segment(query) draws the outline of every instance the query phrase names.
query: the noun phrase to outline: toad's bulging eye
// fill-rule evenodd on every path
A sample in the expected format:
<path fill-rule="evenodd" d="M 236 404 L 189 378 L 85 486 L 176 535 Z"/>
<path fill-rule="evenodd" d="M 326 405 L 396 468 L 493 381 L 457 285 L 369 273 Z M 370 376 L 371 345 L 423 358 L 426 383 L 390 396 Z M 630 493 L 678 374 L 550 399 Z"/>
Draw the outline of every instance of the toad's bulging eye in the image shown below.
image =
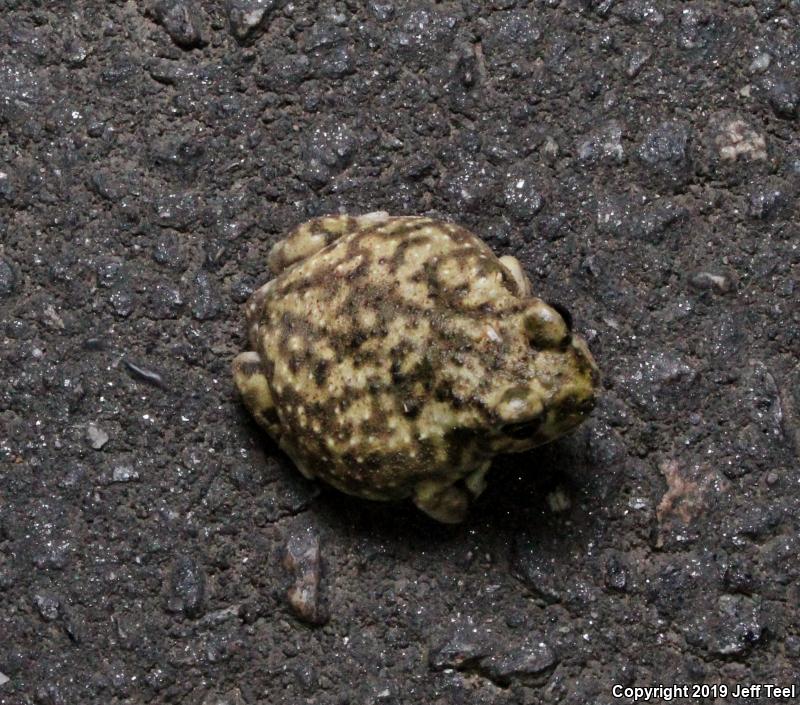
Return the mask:
<path fill-rule="evenodd" d="M 541 425 L 541 416 L 523 422 L 508 424 L 504 425 L 501 430 L 504 435 L 515 440 L 523 440 L 531 437 L 538 429 Z"/>
<path fill-rule="evenodd" d="M 566 325 L 568 330 L 571 332 L 573 328 L 573 323 L 572 316 L 570 312 L 564 305 L 557 302 L 547 301 L 548 305 L 554 309 L 560 314 L 564 321 Z"/>

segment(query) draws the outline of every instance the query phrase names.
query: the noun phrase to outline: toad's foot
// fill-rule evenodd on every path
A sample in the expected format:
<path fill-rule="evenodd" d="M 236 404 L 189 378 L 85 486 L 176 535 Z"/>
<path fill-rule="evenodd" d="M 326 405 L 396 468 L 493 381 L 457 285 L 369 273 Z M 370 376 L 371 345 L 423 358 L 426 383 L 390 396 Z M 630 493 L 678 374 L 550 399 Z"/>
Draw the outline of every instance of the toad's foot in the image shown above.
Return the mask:
<path fill-rule="evenodd" d="M 491 466 L 491 460 L 489 460 L 464 478 L 464 483 L 472 498 L 476 498 L 482 494 L 487 485 L 485 477 Z"/>
<path fill-rule="evenodd" d="M 500 261 L 512 275 L 519 288 L 519 297 L 527 297 L 531 295 L 532 289 L 530 282 L 519 261 L 514 256 L 506 255 L 499 258 Z"/>
<path fill-rule="evenodd" d="M 436 520 L 443 523 L 460 523 L 465 518 L 469 503 L 469 495 L 465 489 L 448 481 L 425 480 L 416 486 L 413 501 L 418 508 Z"/>

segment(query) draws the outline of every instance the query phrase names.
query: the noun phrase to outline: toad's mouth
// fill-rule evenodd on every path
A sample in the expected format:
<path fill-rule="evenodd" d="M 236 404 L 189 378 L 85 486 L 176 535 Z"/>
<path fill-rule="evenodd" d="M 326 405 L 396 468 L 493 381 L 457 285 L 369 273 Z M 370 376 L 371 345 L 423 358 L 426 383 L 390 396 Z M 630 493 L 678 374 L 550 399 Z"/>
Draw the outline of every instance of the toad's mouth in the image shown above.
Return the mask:
<path fill-rule="evenodd" d="M 542 422 L 542 417 L 538 416 L 522 422 L 518 422 L 504 425 L 501 430 L 504 435 L 515 440 L 525 440 L 531 438 L 540 429 Z"/>

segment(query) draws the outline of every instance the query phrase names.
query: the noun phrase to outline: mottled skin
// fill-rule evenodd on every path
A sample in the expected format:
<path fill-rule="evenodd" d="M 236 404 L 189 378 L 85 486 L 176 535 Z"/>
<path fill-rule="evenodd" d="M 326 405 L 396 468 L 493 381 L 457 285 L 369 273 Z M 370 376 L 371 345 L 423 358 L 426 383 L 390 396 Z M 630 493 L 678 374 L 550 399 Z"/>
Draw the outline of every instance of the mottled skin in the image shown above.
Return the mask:
<path fill-rule="evenodd" d="M 358 217 L 337 216 L 314 219 L 298 227 L 272 249 L 268 260 L 275 277 L 256 292 L 246 307 L 251 351 L 240 354 L 234 361 L 234 379 L 249 410 L 307 477 L 321 478 L 344 492 L 372 499 L 387 500 L 411 497 L 423 511 L 442 522 L 463 520 L 470 498 L 479 495 L 494 454 L 522 451 L 555 439 L 580 423 L 594 406 L 598 370 L 583 340 L 571 332 L 561 313 L 530 294 L 530 285 L 516 259 L 496 257 L 484 242 L 462 227 L 422 217 L 392 217 L 380 212 Z"/>

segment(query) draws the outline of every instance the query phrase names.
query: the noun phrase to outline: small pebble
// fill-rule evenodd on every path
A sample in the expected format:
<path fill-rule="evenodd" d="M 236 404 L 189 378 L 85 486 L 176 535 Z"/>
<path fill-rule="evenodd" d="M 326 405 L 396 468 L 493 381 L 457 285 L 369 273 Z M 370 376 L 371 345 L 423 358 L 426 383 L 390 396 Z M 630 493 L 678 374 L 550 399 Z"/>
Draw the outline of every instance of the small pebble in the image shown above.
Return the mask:
<path fill-rule="evenodd" d="M 310 59 L 303 54 L 299 55 L 277 53 L 273 55 L 265 56 L 262 61 L 263 65 L 263 74 L 260 79 L 260 85 L 267 89 L 280 92 L 296 90 L 297 86 L 306 78 L 310 70 Z"/>
<path fill-rule="evenodd" d="M 318 626 L 326 623 L 329 619 L 329 613 L 321 599 L 321 562 L 319 538 L 313 530 L 307 529 L 289 537 L 286 543 L 283 565 L 294 581 L 287 592 L 289 606 L 298 618 L 310 624 Z"/>
<path fill-rule="evenodd" d="M 490 200 L 493 200 L 498 182 L 498 176 L 494 168 L 488 163 L 467 159 L 461 167 L 452 171 L 446 178 L 445 188 L 448 194 L 460 207 L 473 212 L 479 212 L 485 208 Z M 512 182 L 510 193 L 505 194 L 512 197 L 510 205 L 514 205 L 517 200 L 522 207 L 520 213 L 526 210 L 531 211 L 541 206 L 541 200 L 534 190 L 517 192 L 517 182 Z"/>
<path fill-rule="evenodd" d="M 90 424 L 87 428 L 86 436 L 92 448 L 99 451 L 108 442 L 109 438 L 108 434 L 106 433 L 100 428 L 94 424 Z"/>
<path fill-rule="evenodd" d="M 721 125 L 715 140 L 722 161 L 735 161 L 741 157 L 753 160 L 767 160 L 767 147 L 765 137 L 740 119 L 732 119 Z"/>
<path fill-rule="evenodd" d="M 707 39 L 704 31 L 708 23 L 708 19 L 705 13 L 705 8 L 701 6 L 695 7 L 690 6 L 684 8 L 681 12 L 679 23 L 680 30 L 677 43 L 679 48 L 686 50 L 696 49 L 704 47 L 707 43 Z"/>
<path fill-rule="evenodd" d="M 625 69 L 626 76 L 630 78 L 636 77 L 651 58 L 651 51 L 636 49 L 629 54 L 626 60 Z"/>
<path fill-rule="evenodd" d="M 542 144 L 541 149 L 545 157 L 549 159 L 553 159 L 557 158 L 560 152 L 560 148 L 558 142 L 553 137 L 548 135 L 544 140 Z"/>
<path fill-rule="evenodd" d="M 110 297 L 111 305 L 116 315 L 126 319 L 132 312 L 134 308 L 134 300 L 133 295 L 130 290 L 123 285 L 113 291 Z"/>
<path fill-rule="evenodd" d="M 124 273 L 122 262 L 116 259 L 103 259 L 97 263 L 96 268 L 98 286 L 105 288 L 110 288 L 123 277 Z"/>
<path fill-rule="evenodd" d="M 800 659 L 800 636 L 795 635 L 791 635 L 786 638 L 785 643 L 784 641 L 787 655 L 794 659 Z"/>
<path fill-rule="evenodd" d="M 518 219 L 524 221 L 528 220 L 541 210 L 543 203 L 543 199 L 536 183 L 536 176 L 531 173 L 526 173 L 524 169 L 511 171 L 507 176 L 507 182 L 504 192 L 504 202 L 509 213 Z"/>
<path fill-rule="evenodd" d="M 620 592 L 625 590 L 627 583 L 627 572 L 626 568 L 616 556 L 610 556 L 607 560 L 605 566 L 605 577 L 604 579 L 605 585 L 608 589 Z"/>
<path fill-rule="evenodd" d="M 247 705 L 248 701 L 245 700 L 239 688 L 235 688 L 223 694 L 220 694 L 212 691 L 202 701 L 201 705 Z"/>
<path fill-rule="evenodd" d="M 429 664 L 432 669 L 441 670 L 448 668 L 458 669 L 469 663 L 473 663 L 491 655 L 497 648 L 492 637 L 492 633 L 488 630 L 476 627 L 470 620 L 463 624 L 459 624 L 443 641 L 429 651 Z"/>
<path fill-rule="evenodd" d="M 559 661 L 552 648 L 541 635 L 531 634 L 523 644 L 497 659 L 490 660 L 486 667 L 487 673 L 491 679 L 502 686 L 509 685 L 512 680 L 530 681 L 537 682 L 546 677 Z"/>
<path fill-rule="evenodd" d="M 185 257 L 181 247 L 179 238 L 172 232 L 164 232 L 158 236 L 154 244 L 152 256 L 157 263 L 178 271 L 185 269 Z"/>
<path fill-rule="evenodd" d="M 42 593 L 34 595 L 34 603 L 41 617 L 46 621 L 53 621 L 59 616 L 60 601 L 57 596 L 49 593 Z"/>
<path fill-rule="evenodd" d="M 542 635 L 534 633 L 527 636 L 522 643 L 510 643 L 499 634 L 494 626 L 488 628 L 481 625 L 475 625 L 471 619 L 467 619 L 448 634 L 444 640 L 429 652 L 429 666 L 435 670 L 455 669 L 478 673 L 502 687 L 507 687 L 514 681 L 537 685 L 545 679 L 558 662 L 555 652 Z M 511 623 L 525 624 L 516 618 L 511 618 Z"/>
<path fill-rule="evenodd" d="M 173 0 L 160 0 L 153 9 L 156 21 L 163 26 L 166 32 L 177 46 L 186 49 L 190 49 L 202 46 L 206 43 L 203 38 L 199 13 L 194 3 L 189 1 Z"/>
<path fill-rule="evenodd" d="M 321 125 L 311 131 L 306 147 L 306 168 L 302 178 L 313 186 L 320 186 L 326 184 L 333 176 L 346 168 L 354 158 L 358 142 L 358 137 L 347 125 L 339 122 Z"/>
<path fill-rule="evenodd" d="M 9 203 L 13 202 L 16 194 L 14 186 L 9 180 L 8 173 L 4 171 L 0 171 L 0 201 L 6 201 Z"/>
<path fill-rule="evenodd" d="M 711 289 L 717 293 L 724 294 L 731 290 L 731 284 L 729 279 L 724 276 L 714 274 L 707 272 L 698 272 L 690 277 L 690 283 L 692 287 L 698 290 L 707 290 Z"/>
<path fill-rule="evenodd" d="M 15 287 L 15 274 L 9 263 L 5 259 L 0 259 L 0 299 L 10 296 L 13 292 Z"/>
<path fill-rule="evenodd" d="M 339 77 L 353 68 L 352 41 L 346 27 L 347 21 L 344 15 L 330 15 L 326 18 L 316 22 L 308 33 L 304 48 L 305 52 L 310 58 L 319 75 L 331 78 Z"/>
<path fill-rule="evenodd" d="M 548 555 L 536 547 L 528 540 L 521 538 L 516 542 L 512 555 L 512 571 L 532 593 L 536 597 L 548 603 L 556 603 L 562 599 L 564 587 L 557 578 L 554 572 L 552 556 Z"/>
<path fill-rule="evenodd" d="M 579 160 L 584 163 L 591 164 L 601 161 L 618 164 L 623 162 L 625 158 L 622 142 L 622 128 L 618 122 L 610 121 L 585 138 L 578 146 Z"/>
<path fill-rule="evenodd" d="M 762 220 L 766 220 L 777 214 L 787 204 L 787 196 L 781 188 L 773 188 L 768 186 L 751 194 L 748 210 L 748 216 Z"/>
<path fill-rule="evenodd" d="M 206 582 L 206 576 L 203 566 L 190 556 L 180 556 L 175 560 L 171 573 L 169 586 L 170 594 L 168 602 L 168 610 L 176 612 L 183 612 L 187 617 L 195 618 L 201 615 L 204 609 Z"/>
<path fill-rule="evenodd" d="M 166 283 L 159 283 L 154 288 L 149 298 L 149 310 L 152 318 L 160 320 L 173 319 L 179 317 L 184 304 L 184 300 L 180 290 Z"/>
<path fill-rule="evenodd" d="M 367 4 L 371 13 L 378 21 L 383 22 L 391 20 L 395 13 L 394 3 L 383 0 L 372 0 Z"/>
<path fill-rule="evenodd" d="M 664 21 L 664 17 L 662 13 L 654 3 L 647 0 L 630 0 L 626 2 L 615 4 L 606 0 L 606 4 L 613 7 L 614 13 L 631 23 L 643 23 L 652 26 L 660 26 Z"/>
<path fill-rule="evenodd" d="M 768 89 L 768 101 L 774 112 L 778 117 L 789 119 L 796 118 L 798 111 L 798 107 L 800 104 L 800 85 L 788 79 L 781 78 L 779 79 L 770 81 Z"/>
<path fill-rule="evenodd" d="M 760 73 L 767 70 L 771 63 L 771 56 L 768 52 L 763 52 L 753 59 L 749 67 L 750 73 Z"/>
<path fill-rule="evenodd" d="M 155 213 L 160 226 L 167 227 L 183 232 L 188 232 L 199 219 L 197 196 L 190 192 L 165 193 L 155 202 Z"/>
<path fill-rule="evenodd" d="M 87 135 L 92 138 L 97 138 L 103 135 L 106 125 L 104 121 L 98 120 L 93 120 L 88 124 L 87 129 Z"/>
<path fill-rule="evenodd" d="M 83 345 L 83 349 L 89 351 L 102 351 L 107 349 L 107 342 L 104 338 L 96 337 L 91 337 L 84 340 Z"/>
<path fill-rule="evenodd" d="M 131 466 L 125 465 L 121 465 L 113 468 L 112 473 L 112 482 L 117 483 L 123 483 L 135 481 L 138 481 L 140 477 L 138 472 Z"/>
<path fill-rule="evenodd" d="M 644 137 L 638 149 L 638 155 L 642 163 L 647 167 L 650 172 L 671 185 L 677 185 L 683 183 L 690 178 L 692 171 L 690 167 L 689 144 L 691 133 L 690 128 L 682 122 L 672 121 L 666 121 L 661 123 Z"/>
<path fill-rule="evenodd" d="M 201 270 L 196 276 L 194 282 L 195 287 L 191 303 L 192 316 L 197 320 L 203 321 L 215 318 L 219 311 L 220 305 L 207 274 Z"/>
<path fill-rule="evenodd" d="M 133 378 L 160 388 L 166 388 L 166 386 L 161 375 L 154 371 L 139 365 L 125 358 L 124 363 Z"/>
<path fill-rule="evenodd" d="M 165 59 L 161 60 L 153 60 L 148 65 L 148 70 L 151 77 L 158 82 L 167 85 L 176 85 L 184 83 L 193 77 L 192 69 L 174 61 Z"/>
<path fill-rule="evenodd" d="M 276 0 L 228 0 L 227 9 L 231 32 L 238 41 L 242 42 L 253 37 L 263 26 L 267 15 L 277 4 Z"/>
<path fill-rule="evenodd" d="M 253 280 L 250 277 L 244 276 L 233 281 L 230 287 L 230 295 L 234 302 L 241 304 L 247 301 L 255 289 Z"/>
<path fill-rule="evenodd" d="M 86 47 L 75 34 L 69 32 L 65 39 L 62 50 L 62 58 L 67 65 L 72 68 L 77 68 L 83 66 L 89 55 L 89 51 Z"/>

